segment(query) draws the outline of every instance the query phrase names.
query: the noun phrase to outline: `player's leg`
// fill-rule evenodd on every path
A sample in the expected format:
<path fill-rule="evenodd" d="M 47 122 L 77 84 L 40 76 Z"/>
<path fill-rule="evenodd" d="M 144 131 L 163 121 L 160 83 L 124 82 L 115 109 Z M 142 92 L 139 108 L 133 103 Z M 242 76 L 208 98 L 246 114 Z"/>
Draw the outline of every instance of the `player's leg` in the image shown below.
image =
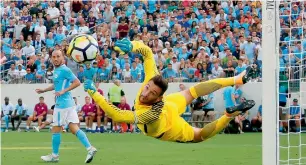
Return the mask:
<path fill-rule="evenodd" d="M 258 117 L 256 116 L 254 116 L 251 121 L 252 126 L 254 127 L 254 126 L 258 127 Z"/>
<path fill-rule="evenodd" d="M 69 123 L 69 128 L 71 132 L 72 133 L 77 136 L 77 137 L 79 140 L 87 150 L 88 152 L 87 157 L 86 155 L 85 163 L 90 163 L 93 159 L 94 155 L 96 154 L 97 150 L 96 148 L 92 146 L 87 137 L 85 133 L 78 127 L 79 119 L 77 112 L 73 109 L 76 107 L 72 107 L 74 108 L 69 110 L 67 115 L 66 122 Z"/>
<path fill-rule="evenodd" d="M 247 100 L 239 105 L 231 108 L 227 108 L 225 114 L 226 115 L 224 115 L 218 119 L 208 124 L 207 124 L 202 128 L 194 128 L 194 142 L 199 142 L 204 141 L 214 136 L 225 128 L 228 124 L 233 118 L 234 117 L 238 115 L 242 112 L 244 112 L 252 108 L 255 104 L 255 102 L 251 100 Z"/>
<path fill-rule="evenodd" d="M 85 119 L 86 131 L 87 132 L 89 128 L 89 116 L 85 116 Z"/>
<path fill-rule="evenodd" d="M 98 115 L 96 116 L 97 124 L 96 132 L 101 132 L 101 126 L 102 116 L 100 115 Z"/>
<path fill-rule="evenodd" d="M 298 116 L 296 116 L 294 117 L 296 126 L 296 132 L 300 132 L 301 120 L 302 119 Z"/>
<path fill-rule="evenodd" d="M 39 116 L 38 119 L 38 126 L 39 128 L 42 124 L 43 119 L 44 117 L 43 116 Z"/>
<path fill-rule="evenodd" d="M 240 115 L 239 115 L 235 117 L 235 123 L 238 125 L 238 129 L 241 134 L 242 132 L 242 126 L 243 128 L 241 119 Z"/>
<path fill-rule="evenodd" d="M 19 128 L 22 121 L 27 121 L 29 116 L 27 115 L 23 116 L 20 116 L 20 118 L 17 124 L 16 130 L 20 132 L 22 130 Z"/>
<path fill-rule="evenodd" d="M 96 117 L 95 117 L 97 121 L 96 133 L 97 132 L 101 132 L 102 128 L 101 128 L 102 114 L 103 116 L 101 108 L 97 105 L 96 106 L 97 110 Z"/>
<path fill-rule="evenodd" d="M 59 151 L 61 140 L 61 136 L 62 126 L 64 123 L 64 119 L 67 114 L 67 110 L 65 109 L 60 109 L 56 108 L 54 109 L 53 118 L 53 126 L 51 131 L 52 133 L 52 154 L 44 156 L 40 156 L 42 157 L 40 158 L 46 162 L 55 162 L 59 161 Z"/>
<path fill-rule="evenodd" d="M 108 131 L 108 120 L 109 120 L 106 114 L 104 116 L 104 120 L 103 124 L 105 132 L 106 131 Z"/>
<path fill-rule="evenodd" d="M 13 132 L 15 129 L 15 120 L 18 120 L 20 115 L 13 115 L 12 117 L 11 115 L 11 120 L 12 128 Z"/>
<path fill-rule="evenodd" d="M 85 121 L 85 117 L 83 116 L 78 116 L 79 120 L 78 126 L 80 129 L 80 123 Z M 68 126 L 69 128 L 69 125 Z"/>
<path fill-rule="evenodd" d="M 91 128 L 93 128 L 93 124 L 96 117 L 96 114 L 94 113 L 93 112 L 90 116 L 90 121 L 89 126 L 90 124 L 90 130 L 92 130 L 92 132 L 96 131 Z"/>
<path fill-rule="evenodd" d="M 29 131 L 29 126 L 30 128 L 31 123 L 34 119 L 34 117 L 33 116 L 29 116 L 26 123 L 26 131 Z"/>
<path fill-rule="evenodd" d="M 4 115 L 2 118 L 2 119 L 5 123 L 5 128 L 6 128 L 5 132 L 8 132 L 8 129 L 10 120 L 10 116 L 8 115 Z"/>
<path fill-rule="evenodd" d="M 194 86 L 193 86 L 189 89 L 185 90 L 181 92 L 184 97 L 185 97 L 187 105 L 188 105 L 195 99 L 201 96 L 204 96 L 209 94 L 215 91 L 225 87 L 230 86 L 237 84 L 245 84 L 254 73 L 253 69 L 250 65 L 246 70 L 237 76 L 228 78 L 223 78 L 208 80 L 210 81 L 201 82 L 198 84 Z"/>
<path fill-rule="evenodd" d="M 48 115 L 46 120 L 44 121 L 46 122 L 44 122 L 39 126 L 36 128 L 37 133 L 38 132 L 42 129 L 43 129 L 47 126 L 51 124 L 53 121 L 53 115 Z"/>

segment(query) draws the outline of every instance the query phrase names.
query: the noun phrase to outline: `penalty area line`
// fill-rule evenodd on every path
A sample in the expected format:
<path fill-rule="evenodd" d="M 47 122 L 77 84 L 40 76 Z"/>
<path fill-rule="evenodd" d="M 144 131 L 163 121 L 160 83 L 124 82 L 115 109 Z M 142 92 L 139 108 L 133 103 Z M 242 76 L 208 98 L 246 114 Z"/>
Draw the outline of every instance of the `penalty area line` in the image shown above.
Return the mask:
<path fill-rule="evenodd" d="M 53 148 L 49 147 L 1 147 L 1 150 L 50 150 Z M 64 147 L 59 149 L 63 150 L 61 149 L 65 150 L 69 150 L 76 149 L 78 148 L 68 147 Z"/>

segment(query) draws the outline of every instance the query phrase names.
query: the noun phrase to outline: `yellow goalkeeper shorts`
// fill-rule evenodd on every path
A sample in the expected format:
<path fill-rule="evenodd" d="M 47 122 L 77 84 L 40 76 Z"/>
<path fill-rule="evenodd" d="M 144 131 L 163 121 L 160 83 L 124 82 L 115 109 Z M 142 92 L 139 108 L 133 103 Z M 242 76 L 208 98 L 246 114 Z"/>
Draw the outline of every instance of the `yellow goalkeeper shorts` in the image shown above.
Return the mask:
<path fill-rule="evenodd" d="M 166 141 L 187 142 L 192 142 L 194 138 L 194 132 L 193 127 L 188 124 L 181 116 L 185 111 L 187 105 L 185 97 L 179 92 L 178 93 L 174 93 L 166 96 L 165 100 L 169 106 L 167 108 L 168 114 L 170 114 L 167 122 L 171 124 L 170 129 L 158 137 L 160 139 Z"/>

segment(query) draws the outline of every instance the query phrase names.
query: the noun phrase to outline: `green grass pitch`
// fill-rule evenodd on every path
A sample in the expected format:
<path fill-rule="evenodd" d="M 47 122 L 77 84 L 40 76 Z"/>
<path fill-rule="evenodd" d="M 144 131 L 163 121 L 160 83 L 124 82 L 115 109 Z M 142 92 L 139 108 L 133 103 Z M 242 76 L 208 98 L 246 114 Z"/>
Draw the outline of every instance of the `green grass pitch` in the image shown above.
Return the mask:
<path fill-rule="evenodd" d="M 261 133 L 248 133 L 239 135 L 226 135 L 224 134 L 218 135 L 208 141 L 196 144 L 189 144 L 166 142 L 161 141 L 139 134 L 87 134 L 91 142 L 98 150 L 98 151 L 91 165 L 186 165 L 184 164 L 193 165 L 260 165 L 262 157 L 261 140 Z M 8 133 L 1 133 L 1 159 L 2 165 L 35 165 L 48 164 L 41 161 L 40 156 L 51 153 L 51 133 L 46 132 L 36 133 L 32 132 L 28 133 L 22 132 L 10 132 Z M 60 149 L 60 158 L 59 165 L 83 165 L 86 155 L 86 151 L 76 137 L 69 133 L 62 135 L 62 141 Z M 295 136 L 292 140 L 297 144 L 299 141 L 299 137 Z M 281 139 L 284 146 L 287 141 L 286 137 Z M 299 153 L 292 151 L 292 157 Z M 287 152 L 283 151 L 286 156 Z M 302 136 L 306 139 L 306 136 Z"/>

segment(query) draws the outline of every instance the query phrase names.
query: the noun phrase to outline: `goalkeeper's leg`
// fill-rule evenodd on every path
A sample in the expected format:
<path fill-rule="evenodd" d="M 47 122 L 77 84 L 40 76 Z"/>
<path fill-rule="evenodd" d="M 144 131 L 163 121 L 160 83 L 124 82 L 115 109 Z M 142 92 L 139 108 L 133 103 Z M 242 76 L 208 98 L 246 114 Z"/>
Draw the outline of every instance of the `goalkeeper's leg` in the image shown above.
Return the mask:
<path fill-rule="evenodd" d="M 181 92 L 184 97 L 185 97 L 187 105 L 191 103 L 194 99 L 198 98 L 198 97 L 207 95 L 215 91 L 228 86 L 237 85 L 242 85 L 246 83 L 252 76 L 254 73 L 254 71 L 252 67 L 250 65 L 246 70 L 237 76 L 228 78 L 223 78 L 215 79 L 204 82 L 200 82 L 200 83 L 196 85 L 191 87 L 191 88 Z"/>
<path fill-rule="evenodd" d="M 246 100 L 246 101 L 239 105 L 231 108 L 227 108 L 225 114 L 220 118 L 206 125 L 202 128 L 194 128 L 194 142 L 199 142 L 204 141 L 214 136 L 225 128 L 228 124 L 233 118 L 241 113 L 246 111 L 252 108 L 255 104 L 255 102 L 251 100 Z"/>

